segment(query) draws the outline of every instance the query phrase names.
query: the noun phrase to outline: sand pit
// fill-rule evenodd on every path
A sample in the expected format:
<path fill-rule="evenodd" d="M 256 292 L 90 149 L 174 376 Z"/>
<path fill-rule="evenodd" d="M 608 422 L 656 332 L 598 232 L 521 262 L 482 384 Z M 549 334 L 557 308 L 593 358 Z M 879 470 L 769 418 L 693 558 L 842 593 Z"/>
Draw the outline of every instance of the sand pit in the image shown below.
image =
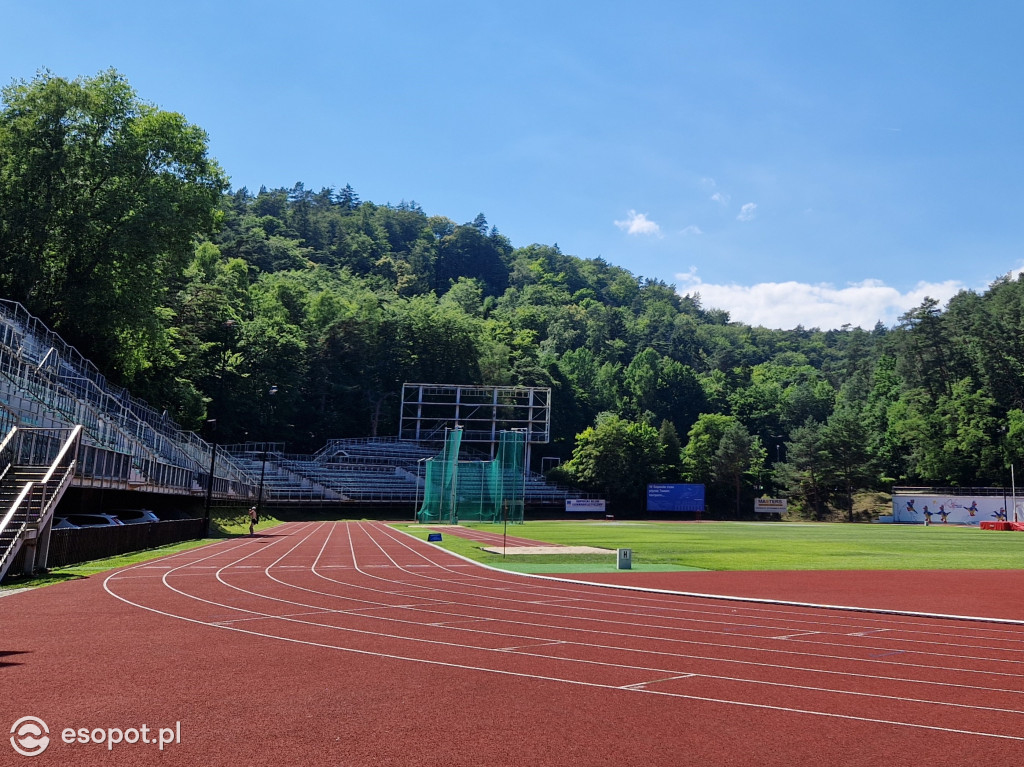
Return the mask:
<path fill-rule="evenodd" d="M 616 555 L 616 550 L 605 549 L 587 546 L 510 546 L 504 549 L 500 546 L 489 546 L 482 549 L 490 553 L 503 554 L 510 556 L 521 555 L 595 554 Z"/>

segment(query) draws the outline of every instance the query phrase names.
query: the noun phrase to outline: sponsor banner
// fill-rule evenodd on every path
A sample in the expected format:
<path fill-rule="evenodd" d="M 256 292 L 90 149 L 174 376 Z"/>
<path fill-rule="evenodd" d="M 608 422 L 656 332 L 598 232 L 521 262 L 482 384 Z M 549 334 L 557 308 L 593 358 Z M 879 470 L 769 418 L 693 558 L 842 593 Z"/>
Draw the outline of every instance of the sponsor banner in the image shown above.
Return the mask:
<path fill-rule="evenodd" d="M 899 523 L 944 524 L 979 526 L 982 521 L 1013 521 L 1014 513 L 1009 499 L 1005 499 L 1001 496 L 952 496 L 932 494 L 907 494 L 900 493 L 892 495 L 893 521 Z M 1008 516 L 1006 505 L 1011 505 Z"/>
<path fill-rule="evenodd" d="M 647 511 L 667 511 L 671 512 L 688 511 L 703 512 L 705 508 L 705 486 L 701 484 L 649 484 L 647 490 Z"/>
<path fill-rule="evenodd" d="M 787 499 L 763 498 L 756 498 L 754 504 L 754 509 L 755 513 L 775 513 L 782 514 L 787 512 Z"/>
<path fill-rule="evenodd" d="M 603 499 L 566 499 L 565 508 L 566 512 L 606 512 L 606 501 Z"/>

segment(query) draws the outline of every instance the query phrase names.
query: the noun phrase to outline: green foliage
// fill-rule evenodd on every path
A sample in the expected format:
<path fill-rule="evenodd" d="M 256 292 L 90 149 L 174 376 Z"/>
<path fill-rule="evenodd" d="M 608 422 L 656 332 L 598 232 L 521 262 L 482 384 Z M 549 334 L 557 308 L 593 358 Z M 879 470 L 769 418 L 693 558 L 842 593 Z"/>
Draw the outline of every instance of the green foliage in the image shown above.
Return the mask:
<path fill-rule="evenodd" d="M 466 224 L 427 214 L 414 202 L 383 205 L 361 199 L 352 186 L 225 191 L 225 176 L 207 154 L 207 136 L 181 116 L 144 103 L 118 72 L 70 81 L 45 73 L 3 88 L 0 115 L 0 295 L 24 302 L 112 377 L 194 429 L 213 416 L 220 440 L 281 440 L 297 451 L 318 449 L 326 438 L 396 433 L 399 387 L 406 381 L 552 386 L 554 406 L 550 455 L 572 459 L 567 477 L 623 503 L 657 478 L 705 482 L 713 503 L 739 510 L 766 482 L 764 444 L 776 449 L 775 483 L 818 515 L 831 503 L 847 506 L 854 491 L 898 482 L 971 485 L 1005 482 L 1007 464 L 1024 456 L 1024 281 L 1006 276 L 982 294 L 963 291 L 944 309 L 930 298 L 904 315 L 896 328 L 779 331 L 745 325 L 660 281 L 640 278 L 599 258 L 580 258 L 543 243 L 516 247 L 480 214 Z"/>
<path fill-rule="evenodd" d="M 646 423 L 627 421 L 613 414 L 602 414 L 593 427 L 589 427 L 578 435 L 571 459 L 563 467 L 565 473 L 583 488 L 604 494 L 615 508 L 639 504 L 644 496 L 648 482 L 657 482 L 662 462 L 662 451 L 658 432 Z"/>
<path fill-rule="evenodd" d="M 824 425 L 810 418 L 805 424 L 793 430 L 790 441 L 786 442 L 786 461 L 775 466 L 776 481 L 784 488 L 787 495 L 804 508 L 812 510 L 818 520 L 824 517 L 830 493 L 832 474 L 829 465 L 828 444 Z"/>
<path fill-rule="evenodd" d="M 69 81 L 44 71 L 30 81 L 18 81 L 2 89 L 3 108 L 0 112 L 0 293 L 23 303 L 75 344 L 87 347 L 96 362 L 129 380 L 163 356 L 173 354 L 166 331 L 168 291 L 179 283 L 192 255 L 195 236 L 213 231 L 217 202 L 226 185 L 223 173 L 207 155 L 207 134 L 175 113 L 163 111 L 141 101 L 122 75 L 110 69 L 93 77 Z"/>

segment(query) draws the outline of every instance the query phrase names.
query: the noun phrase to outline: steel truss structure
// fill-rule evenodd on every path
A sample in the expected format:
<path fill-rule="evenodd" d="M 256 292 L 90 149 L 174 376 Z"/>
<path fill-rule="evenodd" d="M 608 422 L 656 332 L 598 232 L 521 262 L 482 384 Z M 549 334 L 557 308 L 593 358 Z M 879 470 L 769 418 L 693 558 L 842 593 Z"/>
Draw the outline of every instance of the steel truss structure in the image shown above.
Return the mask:
<path fill-rule="evenodd" d="M 462 443 L 488 444 L 490 456 L 494 457 L 502 431 L 522 430 L 526 433 L 527 456 L 533 444 L 545 444 L 550 441 L 551 391 L 550 387 L 490 386 L 450 384 L 405 383 L 402 390 L 399 439 L 423 442 L 444 442 L 446 429 L 462 428 Z"/>

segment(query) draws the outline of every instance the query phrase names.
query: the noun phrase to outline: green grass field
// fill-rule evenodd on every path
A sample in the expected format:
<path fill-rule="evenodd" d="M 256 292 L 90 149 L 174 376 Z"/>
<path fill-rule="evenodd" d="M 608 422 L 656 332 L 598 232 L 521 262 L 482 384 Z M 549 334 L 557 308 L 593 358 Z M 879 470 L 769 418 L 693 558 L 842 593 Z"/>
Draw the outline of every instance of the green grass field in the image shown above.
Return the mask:
<path fill-rule="evenodd" d="M 809 523 L 792 524 L 768 522 L 705 522 L 701 523 L 537 521 L 508 527 L 508 535 L 561 544 L 633 549 L 633 570 L 884 570 L 959 569 L 1018 569 L 1024 566 L 1024 533 L 988 531 L 960 527 Z M 599 572 L 615 570 L 614 555 L 530 556 L 507 557 L 483 552 L 479 543 L 446 534 L 441 546 L 486 564 L 529 572 Z M 396 526 L 424 539 L 429 531 L 420 525 Z M 502 525 L 466 524 L 471 527 L 501 534 Z"/>
<path fill-rule="evenodd" d="M 730 570 L 823 570 L 1018 569 L 1024 566 L 1024 534 L 955 527 L 811 523 L 707 522 L 703 523 L 536 521 L 508 527 L 509 535 L 560 544 L 633 549 L 633 571 Z M 610 572 L 615 570 L 614 554 L 502 556 L 481 551 L 481 544 L 448 533 L 440 544 L 445 548 L 483 563 L 516 571 L 541 573 Z M 34 578 L 9 578 L 0 589 L 43 585 L 81 578 L 206 544 L 208 538 L 61 568 Z M 219 514 L 214 517 L 215 537 L 221 538 L 248 534 L 248 520 L 241 512 Z M 423 539 L 431 531 L 425 526 L 403 523 L 394 526 Z M 258 528 L 263 531 L 280 523 L 277 518 L 264 515 Z M 465 524 L 469 527 L 501 534 L 502 525 Z"/>
<path fill-rule="evenodd" d="M 210 543 L 212 539 L 219 539 L 248 534 L 248 514 L 239 510 L 227 510 L 214 509 L 211 515 L 212 529 L 211 538 L 187 541 L 147 550 L 52 569 L 46 573 L 30 577 L 8 576 L 0 586 L 0 590 L 43 586 L 86 577 L 118 568 L 136 564 Z M 258 526 L 258 530 L 264 530 L 282 523 L 277 518 L 264 514 Z"/>

